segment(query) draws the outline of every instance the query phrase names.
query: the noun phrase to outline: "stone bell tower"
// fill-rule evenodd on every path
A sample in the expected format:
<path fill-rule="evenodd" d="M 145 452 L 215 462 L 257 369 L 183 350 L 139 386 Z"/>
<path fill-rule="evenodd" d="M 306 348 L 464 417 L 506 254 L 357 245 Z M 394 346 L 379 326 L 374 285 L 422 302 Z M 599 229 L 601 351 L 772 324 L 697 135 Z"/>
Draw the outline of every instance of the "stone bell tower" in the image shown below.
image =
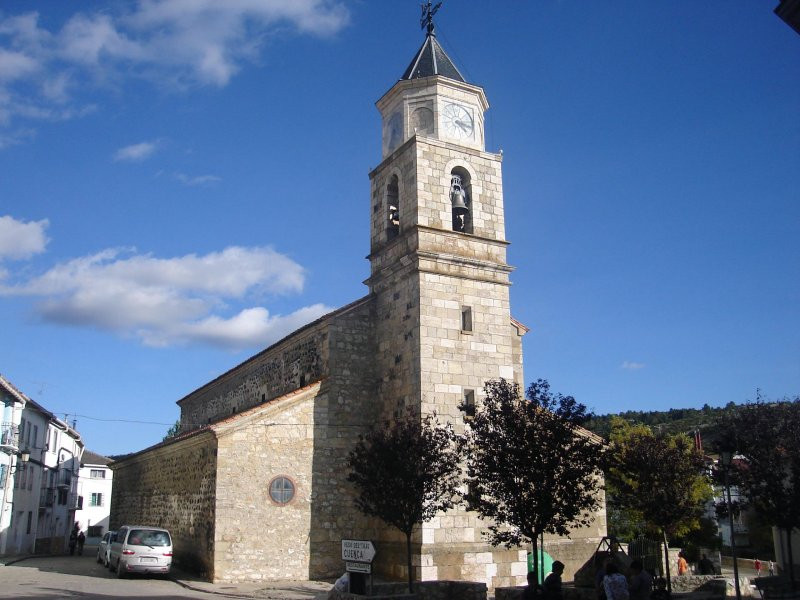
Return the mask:
<path fill-rule="evenodd" d="M 366 282 L 375 298 L 376 318 L 378 395 L 384 417 L 392 418 L 409 406 L 422 415 L 436 412 L 440 421 L 453 423 L 458 431 L 469 421 L 487 380 L 504 378 L 522 383 L 521 337 L 526 329 L 511 318 L 509 301 L 510 267 L 507 263 L 501 166 L 502 155 L 485 151 L 484 114 L 489 105 L 483 88 L 467 82 L 436 39 L 429 7 L 426 38 L 401 78 L 376 103 L 382 117 L 383 162 L 371 172 L 371 275 Z M 494 549 L 485 544 L 476 515 L 462 510 L 449 513 L 424 525 L 416 543 L 420 579 L 445 578 L 487 580 L 497 576 L 499 563 L 518 562 L 518 552 Z M 388 561 L 403 569 L 404 560 Z M 400 544 L 397 556 L 403 556 L 405 548 Z"/>

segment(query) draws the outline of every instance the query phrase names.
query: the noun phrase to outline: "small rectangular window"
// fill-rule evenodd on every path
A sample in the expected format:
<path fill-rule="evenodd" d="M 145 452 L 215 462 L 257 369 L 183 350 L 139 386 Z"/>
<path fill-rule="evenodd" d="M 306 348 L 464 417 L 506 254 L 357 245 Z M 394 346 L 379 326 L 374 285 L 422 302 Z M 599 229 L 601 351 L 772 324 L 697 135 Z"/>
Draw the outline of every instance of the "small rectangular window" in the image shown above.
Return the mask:
<path fill-rule="evenodd" d="M 103 493 L 92 493 L 91 496 L 90 506 L 95 507 L 99 507 L 103 506 Z"/>
<path fill-rule="evenodd" d="M 91 469 L 90 472 L 90 478 L 95 479 L 104 479 L 105 477 L 105 470 L 103 469 Z"/>
<path fill-rule="evenodd" d="M 469 420 L 475 417 L 475 394 L 474 390 L 468 389 L 464 390 L 463 404 L 463 408 L 464 412 L 465 420 Z"/>
<path fill-rule="evenodd" d="M 30 534 L 31 533 L 32 519 L 32 511 L 29 511 L 28 513 L 26 530 L 26 534 Z"/>
<path fill-rule="evenodd" d="M 473 330 L 472 315 L 472 308 L 468 306 L 463 306 L 461 312 L 461 330 L 465 332 L 470 332 Z"/>
<path fill-rule="evenodd" d="M 36 448 L 38 447 L 38 426 L 34 424 L 33 431 L 33 447 Z"/>

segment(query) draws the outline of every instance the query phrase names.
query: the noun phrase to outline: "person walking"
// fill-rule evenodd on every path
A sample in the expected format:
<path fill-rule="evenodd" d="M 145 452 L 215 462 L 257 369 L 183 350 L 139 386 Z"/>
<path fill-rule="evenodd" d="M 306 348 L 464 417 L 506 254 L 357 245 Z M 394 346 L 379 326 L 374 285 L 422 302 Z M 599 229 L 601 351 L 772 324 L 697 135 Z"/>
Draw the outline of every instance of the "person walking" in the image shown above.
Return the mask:
<path fill-rule="evenodd" d="M 69 539 L 69 544 L 68 542 L 69 547 L 70 555 L 74 555 L 77 542 L 78 538 L 78 533 L 79 527 L 77 523 L 76 523 L 70 534 Z"/>
<path fill-rule="evenodd" d="M 80 532 L 77 537 L 77 545 L 78 555 L 82 555 L 86 537 L 83 531 L 80 531 Z"/>
<path fill-rule="evenodd" d="M 688 573 L 688 563 L 682 550 L 678 555 L 677 568 L 678 566 L 678 575 L 684 575 Z"/>
<path fill-rule="evenodd" d="M 562 585 L 562 581 L 561 579 L 565 566 L 563 562 L 557 560 L 552 563 L 552 571 L 545 579 L 543 583 L 544 600 L 563 600 Z"/>
<path fill-rule="evenodd" d="M 527 580 L 528 584 L 524 590 L 522 598 L 524 600 L 536 600 L 537 598 L 538 585 L 536 581 L 536 574 L 532 571 L 527 572 Z"/>
<path fill-rule="evenodd" d="M 775 565 L 773 561 L 769 559 L 768 566 L 768 571 L 770 576 L 774 576 L 775 574 Z"/>
<path fill-rule="evenodd" d="M 609 562 L 606 567 L 606 574 L 603 580 L 603 586 L 607 600 L 629 600 L 629 593 L 628 584 L 625 576 L 620 573 L 617 565 L 613 562 Z"/>
<path fill-rule="evenodd" d="M 761 561 L 757 558 L 755 558 L 753 565 L 757 575 L 757 577 L 761 577 L 761 570 L 762 566 Z"/>
<path fill-rule="evenodd" d="M 630 600 L 649 600 L 652 589 L 652 577 L 643 567 L 641 560 L 637 559 L 631 562 L 630 568 L 632 573 L 629 584 L 629 592 Z"/>

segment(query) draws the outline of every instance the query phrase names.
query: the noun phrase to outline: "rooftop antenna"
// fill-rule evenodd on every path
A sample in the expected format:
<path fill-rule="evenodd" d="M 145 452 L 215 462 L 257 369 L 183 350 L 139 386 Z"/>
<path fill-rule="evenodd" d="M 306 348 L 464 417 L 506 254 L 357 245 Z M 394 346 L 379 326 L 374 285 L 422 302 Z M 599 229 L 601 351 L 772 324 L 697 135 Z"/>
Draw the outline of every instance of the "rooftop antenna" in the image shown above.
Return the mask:
<path fill-rule="evenodd" d="M 442 5 L 441 1 L 434 6 L 430 0 L 427 1 L 429 2 L 421 4 L 422 13 L 420 21 L 421 28 L 423 29 L 427 28 L 427 35 L 434 35 L 435 26 L 433 21 L 433 17 Z"/>

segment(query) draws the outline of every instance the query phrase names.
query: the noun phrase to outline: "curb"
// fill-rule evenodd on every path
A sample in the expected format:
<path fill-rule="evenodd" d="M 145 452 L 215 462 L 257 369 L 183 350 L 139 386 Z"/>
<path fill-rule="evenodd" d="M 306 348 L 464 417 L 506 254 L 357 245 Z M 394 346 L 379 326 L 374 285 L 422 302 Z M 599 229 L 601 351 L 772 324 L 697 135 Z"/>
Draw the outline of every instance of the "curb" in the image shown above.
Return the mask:
<path fill-rule="evenodd" d="M 183 588 L 193 591 L 204 593 L 219 595 L 227 597 L 246 598 L 254 598 L 255 596 L 248 594 L 241 594 L 229 591 L 210 590 L 197 586 L 193 585 L 187 581 L 176 578 L 170 575 L 168 578 L 175 583 Z"/>
<path fill-rule="evenodd" d="M 60 556 L 53 554 L 31 554 L 33 555 L 15 556 L 0 558 L 0 566 L 7 566 L 24 561 L 25 560 L 36 558 L 46 558 L 56 556 Z"/>

